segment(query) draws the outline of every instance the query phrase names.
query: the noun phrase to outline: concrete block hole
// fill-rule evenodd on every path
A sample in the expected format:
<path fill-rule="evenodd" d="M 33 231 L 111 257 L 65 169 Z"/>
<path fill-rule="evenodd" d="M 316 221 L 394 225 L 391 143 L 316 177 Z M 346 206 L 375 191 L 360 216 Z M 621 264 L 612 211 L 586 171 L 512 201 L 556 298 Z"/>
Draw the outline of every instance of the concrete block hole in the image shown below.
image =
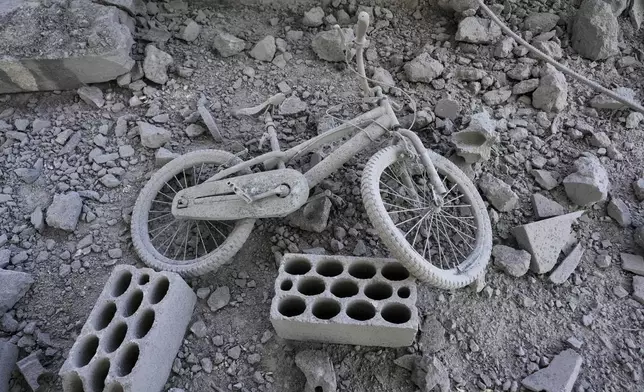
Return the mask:
<path fill-rule="evenodd" d="M 99 338 L 95 335 L 90 335 L 86 337 L 78 344 L 74 362 L 76 367 L 81 368 L 85 366 L 90 363 L 91 359 L 93 358 L 97 351 L 99 343 Z"/>
<path fill-rule="evenodd" d="M 287 280 L 282 281 L 282 282 L 280 285 L 280 289 L 284 291 L 289 291 L 293 287 L 293 283 L 292 281 L 287 279 Z"/>
<path fill-rule="evenodd" d="M 340 275 L 344 270 L 342 263 L 336 260 L 329 260 L 327 261 L 323 261 L 316 266 L 316 271 L 319 275 L 327 277 L 334 277 Z"/>
<path fill-rule="evenodd" d="M 411 293 L 410 288 L 405 286 L 400 288 L 399 288 L 397 292 L 398 297 L 401 298 L 405 299 L 410 297 Z"/>
<path fill-rule="evenodd" d="M 154 323 L 155 319 L 155 314 L 154 310 L 150 309 L 145 309 L 140 316 L 137 324 L 134 331 L 134 336 L 139 339 L 145 337 L 151 329 Z"/>
<path fill-rule="evenodd" d="M 310 271 L 311 267 L 311 263 L 305 259 L 299 258 L 297 259 L 293 259 L 286 262 L 284 270 L 288 273 L 292 275 L 303 275 Z"/>
<path fill-rule="evenodd" d="M 320 294 L 324 292 L 326 288 L 325 282 L 321 278 L 315 277 L 306 277 L 298 282 L 297 288 L 300 293 L 304 295 L 311 296 Z"/>
<path fill-rule="evenodd" d="M 134 314 L 139 308 L 142 302 L 143 298 L 143 292 L 137 288 L 136 290 L 132 292 L 126 300 L 123 310 L 123 316 L 128 317 Z"/>
<path fill-rule="evenodd" d="M 107 304 L 103 305 L 102 309 L 98 312 L 96 316 L 93 324 L 95 329 L 98 331 L 102 330 L 108 326 L 111 322 L 116 314 L 117 308 L 115 302 L 108 302 Z"/>
<path fill-rule="evenodd" d="M 64 389 L 69 392 L 85 392 L 82 382 L 80 378 L 77 373 L 73 373 L 73 374 L 67 377 L 63 380 L 64 385 Z"/>
<path fill-rule="evenodd" d="M 112 327 L 103 337 L 102 341 L 102 345 L 104 349 L 107 353 L 111 353 L 115 351 L 120 347 L 124 340 L 128 330 L 128 326 L 124 322 L 120 322 Z"/>
<path fill-rule="evenodd" d="M 108 358 L 103 358 L 95 363 L 89 377 L 90 389 L 92 391 L 103 391 L 105 388 L 105 381 L 109 372 L 110 368 L 110 362 Z"/>
<path fill-rule="evenodd" d="M 393 324 L 402 324 L 408 322 L 411 318 L 411 310 L 405 305 L 397 303 L 391 303 L 384 306 L 381 312 L 381 314 L 384 320 Z"/>
<path fill-rule="evenodd" d="M 339 302 L 333 299 L 324 298 L 316 301 L 313 305 L 312 310 L 312 314 L 319 319 L 323 320 L 327 320 L 331 319 L 340 313 L 341 309 L 341 306 Z"/>
<path fill-rule="evenodd" d="M 347 306 L 346 313 L 352 319 L 360 321 L 364 321 L 372 319 L 376 314 L 376 310 L 374 306 L 366 301 L 358 300 L 352 302 Z"/>
<path fill-rule="evenodd" d="M 408 270 L 402 265 L 398 263 L 389 263 L 383 267 L 381 272 L 383 277 L 391 281 L 401 281 L 409 278 L 410 274 Z"/>
<path fill-rule="evenodd" d="M 162 277 L 155 282 L 150 294 L 149 301 L 152 304 L 157 304 L 163 300 L 167 294 L 169 289 L 170 283 L 166 277 Z"/>
<path fill-rule="evenodd" d="M 283 298 L 278 305 L 278 309 L 279 313 L 286 317 L 294 317 L 303 314 L 306 309 L 306 303 L 302 298 L 293 296 L 288 296 L 290 297 Z"/>
<path fill-rule="evenodd" d="M 348 279 L 344 279 L 333 283 L 330 290 L 333 295 L 339 298 L 345 298 L 352 297 L 358 294 L 359 290 L 357 283 L 353 281 Z"/>
<path fill-rule="evenodd" d="M 367 262 L 354 262 L 349 268 L 349 274 L 355 278 L 360 279 L 370 279 L 374 277 L 376 273 L 376 268 L 372 265 Z"/>
<path fill-rule="evenodd" d="M 393 293 L 393 289 L 392 286 L 384 282 L 375 282 L 367 285 L 364 290 L 364 294 L 369 298 L 375 300 L 383 300 L 391 297 Z"/>
<path fill-rule="evenodd" d="M 150 282 L 150 277 L 148 274 L 144 274 L 140 276 L 138 283 L 141 286 L 143 286 Z"/>
<path fill-rule="evenodd" d="M 112 294 L 114 297 L 118 297 L 125 293 L 129 287 L 132 279 L 132 274 L 128 271 L 123 271 L 121 275 L 118 278 L 117 277 L 112 289 Z"/>
<path fill-rule="evenodd" d="M 116 373 L 119 377 L 123 377 L 129 375 L 132 371 L 138 361 L 140 352 L 138 344 L 132 343 L 125 347 L 119 355 L 117 359 L 116 368 Z"/>

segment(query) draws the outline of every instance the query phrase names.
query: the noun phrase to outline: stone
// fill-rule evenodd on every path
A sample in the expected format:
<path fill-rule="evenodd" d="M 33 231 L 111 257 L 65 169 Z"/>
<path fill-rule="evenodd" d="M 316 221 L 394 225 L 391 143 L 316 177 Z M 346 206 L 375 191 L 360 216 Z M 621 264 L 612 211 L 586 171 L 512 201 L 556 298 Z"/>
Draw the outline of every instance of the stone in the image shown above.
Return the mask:
<path fill-rule="evenodd" d="M 624 253 L 620 253 L 620 257 L 622 264 L 622 269 L 633 273 L 639 275 L 644 276 L 644 258 L 641 256 L 632 254 Z"/>
<path fill-rule="evenodd" d="M 302 22 L 303 25 L 309 27 L 317 27 L 322 25 L 325 14 L 323 9 L 320 7 L 314 7 L 305 13 Z"/>
<path fill-rule="evenodd" d="M 642 248 L 644 248 L 644 226 L 641 226 L 634 230 L 634 240 L 637 245 Z"/>
<path fill-rule="evenodd" d="M 300 98 L 296 96 L 292 96 L 287 98 L 283 101 L 279 107 L 279 113 L 282 115 L 296 115 L 306 111 L 308 107 L 308 104 L 300 99 Z"/>
<path fill-rule="evenodd" d="M 478 44 L 487 44 L 492 43 L 501 36 L 501 30 L 499 26 L 490 20 L 472 16 L 464 18 L 459 24 L 456 36 L 456 41 L 459 41 Z"/>
<path fill-rule="evenodd" d="M 532 255 L 531 264 L 531 270 L 536 273 L 542 274 L 550 271 L 554 267 L 563 248 L 568 243 L 571 236 L 571 231 L 572 225 L 585 211 L 579 211 L 519 226 L 513 228 L 512 233 L 521 247 Z"/>
<path fill-rule="evenodd" d="M 640 276 L 634 276 L 633 279 L 633 292 L 632 294 L 633 298 L 642 304 L 644 304 L 644 277 Z"/>
<path fill-rule="evenodd" d="M 129 158 L 133 156 L 134 156 L 135 152 L 134 148 L 132 146 L 128 145 L 121 145 L 123 146 L 119 146 L 119 156 L 122 158 Z"/>
<path fill-rule="evenodd" d="M 202 338 L 206 337 L 208 332 L 208 328 L 203 320 L 198 320 L 190 326 L 190 330 L 196 337 L 201 339 Z"/>
<path fill-rule="evenodd" d="M 40 351 L 36 351 L 21 360 L 16 364 L 20 372 L 32 391 L 40 391 L 40 378 L 50 374 L 41 364 L 39 358 Z"/>
<path fill-rule="evenodd" d="M 590 106 L 596 109 L 619 110 L 627 108 L 627 106 L 620 102 L 612 98 L 602 94 L 600 94 L 592 98 L 590 102 Z M 635 100 L 636 93 L 634 90 L 626 87 L 618 87 L 612 90 L 614 92 L 621 97 L 629 101 L 638 103 L 636 99 Z"/>
<path fill-rule="evenodd" d="M 155 149 L 160 147 L 170 141 L 171 137 L 171 133 L 165 129 L 145 122 L 137 122 L 139 130 L 139 134 L 141 139 L 141 143 L 144 147 Z"/>
<path fill-rule="evenodd" d="M 638 201 L 644 201 L 644 177 L 639 179 L 633 183 L 633 189 L 636 197 Z"/>
<path fill-rule="evenodd" d="M 490 159 L 492 146 L 498 142 L 498 133 L 495 131 L 496 127 L 496 121 L 491 118 L 488 112 L 484 111 L 472 115 L 468 127 L 464 130 L 452 134 L 451 139 L 456 148 L 457 155 L 463 158 L 467 164 L 472 164 L 481 161 L 486 161 Z"/>
<path fill-rule="evenodd" d="M 534 169 L 530 173 L 535 177 L 535 181 L 542 187 L 546 190 L 551 190 L 558 186 L 559 184 L 558 176 L 555 176 L 551 171 Z"/>
<path fill-rule="evenodd" d="M 12 308 L 27 292 L 34 282 L 34 280 L 30 274 L 22 272 L 0 269 L 0 314 L 3 314 Z"/>
<path fill-rule="evenodd" d="M 547 367 L 536 372 L 523 379 L 521 383 L 523 387 L 531 391 L 538 392 L 571 392 L 579 373 L 583 360 L 577 352 L 572 349 L 568 349 L 556 355 Z"/>
<path fill-rule="evenodd" d="M 256 60 L 268 62 L 272 61 L 275 55 L 276 49 L 276 45 L 274 36 L 268 35 L 258 42 L 255 45 L 250 52 L 250 56 L 256 59 Z"/>
<path fill-rule="evenodd" d="M 108 173 L 100 178 L 99 181 L 107 188 L 114 188 L 120 185 L 121 181 L 112 174 Z"/>
<path fill-rule="evenodd" d="M 618 17 L 628 8 L 630 1 L 631 0 L 602 0 L 605 2 L 609 4 L 610 5 L 614 15 Z"/>
<path fill-rule="evenodd" d="M 550 64 L 546 64 L 541 71 L 541 77 L 538 88 L 533 92 L 532 99 L 532 103 L 535 108 L 547 111 L 561 111 L 567 106 L 568 86 L 565 76 Z"/>
<path fill-rule="evenodd" d="M 64 6 L 36 3 L 21 1 L 4 2 L 0 9 L 0 53 L 4 54 L 0 61 L 0 94 L 9 93 L 76 89 L 89 84 L 107 82 L 129 72 L 135 62 L 130 56 L 134 40 L 125 22 L 131 18 L 121 10 L 84 0 L 72 0 Z M 57 22 L 69 16 L 73 12 L 72 20 L 83 21 L 84 25 L 75 27 L 77 34 L 71 35 L 68 24 Z"/>
<path fill-rule="evenodd" d="M 148 44 L 145 49 L 145 58 L 143 64 L 143 70 L 146 78 L 155 83 L 163 85 L 168 81 L 167 69 L 173 62 L 172 56 L 156 47 L 152 44 Z"/>
<path fill-rule="evenodd" d="M 97 87 L 84 86 L 78 89 L 77 92 L 79 96 L 84 102 L 93 107 L 97 108 L 101 108 L 104 106 L 105 102 L 104 96 L 102 91 Z"/>
<path fill-rule="evenodd" d="M 79 218 L 82 211 L 83 203 L 80 195 L 76 192 L 70 192 L 66 194 L 55 194 L 51 205 L 47 208 L 46 221 L 47 225 L 53 228 L 61 229 L 70 232 L 75 230 Z"/>
<path fill-rule="evenodd" d="M 206 107 L 202 105 L 198 105 L 198 112 L 202 120 L 206 126 L 214 140 L 218 142 L 224 141 L 219 129 L 211 113 Z"/>
<path fill-rule="evenodd" d="M 461 110 L 461 105 L 455 100 L 446 98 L 438 101 L 434 109 L 435 115 L 440 118 L 454 120 L 459 117 Z"/>
<path fill-rule="evenodd" d="M 479 3 L 475 0 L 438 0 L 438 5 L 442 8 L 449 11 L 453 11 L 458 13 L 462 13 L 469 10 L 476 11 L 479 7 Z"/>
<path fill-rule="evenodd" d="M 306 379 L 306 383 L 304 387 L 304 392 L 317 392 L 321 391 L 328 392 L 337 392 L 337 382 L 333 364 L 328 354 L 320 350 L 305 350 L 297 353 L 295 357 L 295 364 L 302 372 Z"/>
<path fill-rule="evenodd" d="M 524 21 L 524 29 L 533 33 L 538 34 L 546 32 L 553 30 L 556 26 L 560 18 L 558 15 L 550 13 L 531 13 Z"/>
<path fill-rule="evenodd" d="M 611 141 L 607 134 L 604 132 L 594 132 L 591 137 L 590 140 L 590 144 L 596 147 L 601 148 L 606 148 L 610 146 L 611 145 Z"/>
<path fill-rule="evenodd" d="M 199 136 L 205 132 L 205 128 L 197 124 L 191 124 L 186 127 L 185 132 L 188 137 L 193 138 Z"/>
<path fill-rule="evenodd" d="M 558 216 L 565 214 L 565 208 L 560 204 L 552 200 L 541 194 L 537 193 L 533 194 L 531 199 L 534 212 L 536 217 L 540 219 Z"/>
<path fill-rule="evenodd" d="M 494 258 L 494 265 L 502 271 L 514 277 L 520 277 L 526 274 L 529 270 L 531 257 L 530 253 L 524 250 L 519 250 L 503 245 L 495 245 L 492 250 L 492 255 Z"/>
<path fill-rule="evenodd" d="M 231 34 L 224 32 L 219 32 L 213 40 L 213 48 L 223 57 L 230 57 L 240 53 L 245 49 L 246 41 L 243 40 Z"/>
<path fill-rule="evenodd" d="M 179 33 L 178 37 L 183 40 L 187 42 L 191 42 L 197 39 L 201 31 L 201 26 L 192 19 L 187 19 L 185 26 L 182 27 Z"/>
<path fill-rule="evenodd" d="M 644 118 L 644 114 L 637 112 L 631 112 L 627 117 L 625 125 L 627 129 L 634 129 L 638 127 Z"/>
<path fill-rule="evenodd" d="M 525 94 L 532 92 L 538 88 L 540 83 L 540 79 L 536 78 L 524 80 L 514 85 L 512 90 L 512 94 L 516 95 L 520 95 Z"/>
<path fill-rule="evenodd" d="M 177 158 L 181 155 L 168 150 L 162 147 L 160 147 L 155 153 L 155 166 L 158 167 L 164 166 L 164 165 Z"/>
<path fill-rule="evenodd" d="M 448 343 L 446 337 L 446 330 L 437 318 L 433 316 L 427 316 L 423 322 L 419 339 L 419 344 L 423 353 L 428 354 L 433 354 L 447 347 Z"/>
<path fill-rule="evenodd" d="M 535 48 L 536 48 L 542 52 L 556 60 L 559 60 L 563 58 L 563 50 L 558 42 L 552 41 L 539 41 L 534 43 Z"/>
<path fill-rule="evenodd" d="M 19 353 L 19 348 L 15 345 L 8 341 L 0 340 L 0 391 L 5 392 L 9 392 L 9 382 L 14 369 L 15 369 Z M 4 328 L 4 322 L 3 324 L 3 330 Z"/>
<path fill-rule="evenodd" d="M 618 43 L 618 39 L 620 32 L 618 21 L 612 10 L 611 6 L 602 0 L 584 0 L 581 5 L 574 19 L 572 28 L 571 43 L 572 47 L 583 57 L 593 60 L 602 60 L 612 56 L 619 52 Z"/>
<path fill-rule="evenodd" d="M 11 253 L 11 249 L 0 249 L 0 269 L 2 269 L 6 267 L 6 266 L 10 264 Z"/>
<path fill-rule="evenodd" d="M 312 49 L 320 59 L 331 62 L 344 62 L 346 58 L 345 53 L 345 48 L 342 43 L 342 38 L 339 32 L 335 30 L 326 30 L 318 33 L 313 39 L 311 45 Z M 355 37 L 352 29 L 348 28 L 341 29 L 343 35 L 346 43 L 353 41 Z"/>
<path fill-rule="evenodd" d="M 588 206 L 606 200 L 610 186 L 607 172 L 601 164 L 598 158 L 592 155 L 585 155 L 578 159 L 574 165 L 576 171 L 564 178 L 563 182 L 567 196 L 574 203 L 581 206 Z"/>
<path fill-rule="evenodd" d="M 595 259 L 595 264 L 600 268 L 607 268 L 611 265 L 612 259 L 610 255 L 606 254 L 599 254 Z"/>
<path fill-rule="evenodd" d="M 326 229 L 332 204 L 328 197 L 321 197 L 306 204 L 302 207 L 289 215 L 289 225 L 303 230 L 320 233 Z"/>
<path fill-rule="evenodd" d="M 570 276 L 574 271 L 580 262 L 584 254 L 585 249 L 580 242 L 570 253 L 550 275 L 549 278 L 550 281 L 555 284 L 561 284 L 565 282 Z"/>
<path fill-rule="evenodd" d="M 496 44 L 494 52 L 494 56 L 498 58 L 506 58 L 510 56 L 515 45 L 514 39 L 510 37 L 504 37 Z"/>
<path fill-rule="evenodd" d="M 439 359 L 435 356 L 431 358 L 417 356 L 415 359 L 411 375 L 411 380 L 419 387 L 421 391 L 432 391 L 436 386 L 442 392 L 450 392 L 450 388 L 451 384 L 448 371 Z"/>
<path fill-rule="evenodd" d="M 404 71 L 408 80 L 412 82 L 416 82 L 429 83 L 440 76 L 445 68 L 442 63 L 432 58 L 427 52 L 424 52 L 418 56 L 404 66 Z"/>
<path fill-rule="evenodd" d="M 501 104 L 505 102 L 509 99 L 513 92 L 509 89 L 505 88 L 503 89 L 493 90 L 486 92 L 483 96 L 483 100 L 486 105 L 493 106 Z"/>
<path fill-rule="evenodd" d="M 505 212 L 513 210 L 518 206 L 519 198 L 507 183 L 495 177 L 488 173 L 484 173 L 479 180 L 478 185 L 486 199 L 500 212 Z"/>
<path fill-rule="evenodd" d="M 390 72 L 382 67 L 376 67 L 373 74 L 371 78 L 377 86 L 380 86 L 385 93 L 389 92 L 395 86 L 395 82 Z"/>
<path fill-rule="evenodd" d="M 634 0 L 629 11 L 629 16 L 635 30 L 638 31 L 641 27 L 644 20 L 644 0 Z"/>
<path fill-rule="evenodd" d="M 632 218 L 629 207 L 621 199 L 617 198 L 613 198 L 609 203 L 607 207 L 607 214 L 618 223 L 621 227 L 626 227 L 630 226 L 632 222 Z"/>
<path fill-rule="evenodd" d="M 221 286 L 216 289 L 210 296 L 207 301 L 207 304 L 212 312 L 214 312 L 226 306 L 230 301 L 231 297 L 229 288 L 226 286 Z"/>

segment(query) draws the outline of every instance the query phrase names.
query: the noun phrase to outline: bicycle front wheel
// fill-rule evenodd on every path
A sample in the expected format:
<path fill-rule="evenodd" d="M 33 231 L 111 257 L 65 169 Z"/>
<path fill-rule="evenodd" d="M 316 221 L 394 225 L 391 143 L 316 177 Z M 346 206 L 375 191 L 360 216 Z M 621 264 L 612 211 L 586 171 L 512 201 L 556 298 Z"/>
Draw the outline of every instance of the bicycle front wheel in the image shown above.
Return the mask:
<path fill-rule="evenodd" d="M 490 257 L 492 245 L 492 229 L 485 205 L 475 186 L 461 170 L 447 159 L 431 151 L 427 151 L 448 193 L 444 195 L 434 195 L 426 169 L 419 161 L 408 156 L 403 146 L 391 146 L 376 153 L 368 162 L 363 173 L 361 188 L 365 209 L 372 223 L 390 252 L 420 280 L 442 289 L 455 289 L 469 285 L 484 273 Z"/>

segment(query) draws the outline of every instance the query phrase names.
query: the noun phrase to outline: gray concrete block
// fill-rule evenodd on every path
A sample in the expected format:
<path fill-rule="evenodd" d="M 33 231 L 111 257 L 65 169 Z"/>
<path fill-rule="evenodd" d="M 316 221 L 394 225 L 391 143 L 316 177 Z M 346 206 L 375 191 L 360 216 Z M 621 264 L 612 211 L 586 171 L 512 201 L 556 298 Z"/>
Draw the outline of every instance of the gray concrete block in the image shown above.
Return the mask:
<path fill-rule="evenodd" d="M 17 346 L 7 341 L 0 341 L 0 392 L 9 392 L 9 382 L 13 371 L 16 365 L 17 360 L 19 351 Z"/>
<path fill-rule="evenodd" d="M 412 345 L 418 329 L 419 318 L 416 306 L 417 290 L 415 279 L 400 263 L 392 259 L 300 254 L 285 254 L 282 259 L 275 285 L 275 294 L 271 307 L 271 321 L 278 335 L 285 339 L 314 341 L 369 346 L 398 347 Z"/>
<path fill-rule="evenodd" d="M 59 373 L 63 379 L 64 392 L 100 392 L 104 390 L 124 392 L 157 392 L 162 390 L 182 341 L 196 302 L 196 296 L 192 290 L 177 274 L 137 268 L 120 264 L 113 271 Z"/>
<path fill-rule="evenodd" d="M 37 391 L 40 387 L 40 378 L 46 375 L 52 374 L 44 368 L 40 362 L 39 357 L 40 351 L 38 351 L 33 353 L 27 357 L 17 362 L 17 366 L 20 372 L 23 376 L 27 383 L 30 387 L 32 391 Z"/>

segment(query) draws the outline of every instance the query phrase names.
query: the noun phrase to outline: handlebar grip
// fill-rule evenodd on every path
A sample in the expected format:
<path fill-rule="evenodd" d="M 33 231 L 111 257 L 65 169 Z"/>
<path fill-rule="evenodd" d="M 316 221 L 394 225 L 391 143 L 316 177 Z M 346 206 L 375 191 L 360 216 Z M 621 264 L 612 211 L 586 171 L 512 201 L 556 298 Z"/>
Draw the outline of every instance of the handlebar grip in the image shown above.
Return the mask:
<path fill-rule="evenodd" d="M 362 43 L 365 39 L 367 31 L 369 24 L 369 15 L 367 12 L 361 11 L 358 16 L 356 42 L 358 43 Z"/>

